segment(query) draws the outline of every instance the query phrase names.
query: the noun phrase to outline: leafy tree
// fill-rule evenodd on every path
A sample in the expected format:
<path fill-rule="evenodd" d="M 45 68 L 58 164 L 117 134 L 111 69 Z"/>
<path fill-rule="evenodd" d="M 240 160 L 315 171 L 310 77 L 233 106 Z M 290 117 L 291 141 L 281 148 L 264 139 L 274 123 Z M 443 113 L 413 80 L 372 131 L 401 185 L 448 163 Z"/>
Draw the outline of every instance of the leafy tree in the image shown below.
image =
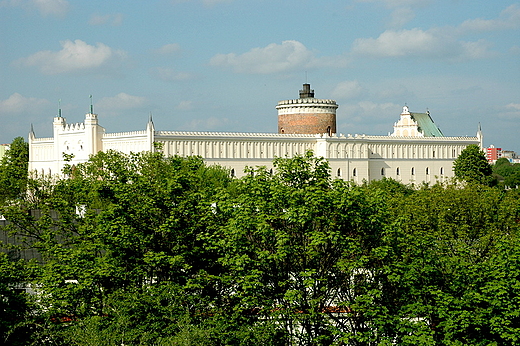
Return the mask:
<path fill-rule="evenodd" d="M 163 157 L 160 152 L 127 155 L 111 151 L 95 155 L 86 163 L 64 169 L 68 178 L 52 181 L 44 177 L 26 182 L 28 193 L 0 207 L 8 222 L 6 230 L 37 250 L 42 260 L 36 265 L 0 257 L 1 308 L 16 317 L 16 323 L 0 315 L 0 331 L 8 337 L 4 343 L 71 345 L 152 345 L 198 344 L 203 345 L 394 345 L 463 345 L 518 344 L 519 334 L 520 246 L 520 190 L 501 190 L 475 184 L 456 185 L 438 184 L 415 189 L 390 179 L 361 185 L 330 178 L 328 162 L 308 152 L 300 157 L 276 159 L 274 173 L 263 167 L 251 168 L 243 178 L 233 180 L 226 169 L 205 165 L 201 158 Z M 14 282 L 33 282 L 39 290 L 35 305 L 28 305 L 25 297 L 9 289 Z"/>
<path fill-rule="evenodd" d="M 492 175 L 492 169 L 483 152 L 478 145 L 471 144 L 467 146 L 460 154 L 454 162 L 453 169 L 456 177 L 461 180 L 468 182 L 478 183 L 488 185 L 492 184 L 491 173 Z"/>
<path fill-rule="evenodd" d="M 415 321 L 415 325 L 409 325 L 410 336 L 402 336 L 400 344 L 411 338 L 427 337 L 429 344 L 461 344 L 482 345 L 512 343 L 515 339 L 490 326 L 489 320 L 497 320 L 496 326 L 502 324 L 505 330 L 513 330 L 516 323 L 510 316 L 511 310 L 519 307 L 517 300 L 510 299 L 499 307 L 497 297 L 493 298 L 489 290 L 493 287 L 506 297 L 515 296 L 520 277 L 515 274 L 507 275 L 496 275 L 498 269 L 506 271 L 510 264 L 504 261 L 503 251 L 515 251 L 511 246 L 518 240 L 519 229 L 520 204 L 516 193 L 505 193 L 494 188 L 443 186 L 438 185 L 428 189 L 419 190 L 408 198 L 396 200 L 394 224 L 388 234 L 391 248 L 388 265 L 388 298 L 397 300 L 390 304 L 402 315 L 401 321 Z M 422 325 L 430 329 L 416 329 Z"/>
<path fill-rule="evenodd" d="M 209 197 L 232 182 L 228 172 L 218 167 L 206 167 L 200 158 L 163 157 L 161 153 L 143 153 L 126 155 L 116 152 L 102 152 L 92 157 L 87 163 L 67 168 L 70 178 L 51 182 L 44 178 L 29 182 L 29 199 L 3 207 L 1 211 L 10 222 L 8 230 L 26 238 L 31 247 L 36 248 L 44 259 L 33 279 L 40 289 L 40 318 L 50 323 L 45 330 L 56 338 L 62 334 L 59 330 L 65 326 L 61 324 L 54 325 L 48 321 L 89 319 L 95 316 L 106 316 L 105 320 L 123 324 L 124 340 L 141 340 L 145 343 L 169 331 L 168 322 L 174 316 L 201 316 L 210 305 L 208 301 L 219 294 L 211 281 L 206 279 L 209 275 L 218 276 L 219 266 L 212 253 L 205 250 L 199 234 L 206 231 L 208 218 L 212 215 Z M 137 304 L 150 294 L 151 289 L 155 298 L 150 304 Z M 133 296 L 132 300 L 122 300 L 126 296 Z M 168 309 L 160 308 L 165 303 Z"/>
<path fill-rule="evenodd" d="M 22 137 L 16 137 L 11 144 L 9 149 L 2 158 L 0 165 L 0 202 L 3 202 L 8 199 L 16 198 L 25 193 L 28 175 L 28 166 L 29 154 L 28 143 L 26 143 Z"/>
<path fill-rule="evenodd" d="M 492 167 L 493 173 L 499 176 L 499 179 L 504 186 L 511 188 L 520 187 L 520 164 L 516 163 L 512 165 L 507 158 L 501 158 L 495 162 L 495 163 Z"/>
<path fill-rule="evenodd" d="M 24 321 L 30 315 L 31 307 L 29 296 L 23 290 L 23 284 L 27 277 L 27 269 L 23 261 L 11 259 L 6 253 L 0 252 L 0 343 L 7 345 L 27 345 L 30 340 L 29 335 L 31 331 L 24 327 Z"/>
<path fill-rule="evenodd" d="M 384 195 L 340 180 L 331 181 L 328 163 L 309 152 L 303 156 L 274 160 L 275 172 L 272 174 L 264 168 L 252 169 L 249 174 L 237 182 L 237 195 L 222 195 L 216 204 L 216 215 L 221 225 L 217 232 L 210 235 L 206 242 L 218 250 L 224 273 L 220 278 L 228 293 L 222 305 L 230 307 L 218 312 L 222 315 L 236 316 L 237 323 L 262 324 L 275 320 L 280 337 L 286 344 L 325 345 L 340 343 L 361 344 L 391 340 L 391 336 L 378 332 L 387 319 L 387 311 L 378 304 L 381 294 L 378 281 L 378 264 L 384 253 L 380 248 L 380 238 L 385 220 L 383 211 Z"/>

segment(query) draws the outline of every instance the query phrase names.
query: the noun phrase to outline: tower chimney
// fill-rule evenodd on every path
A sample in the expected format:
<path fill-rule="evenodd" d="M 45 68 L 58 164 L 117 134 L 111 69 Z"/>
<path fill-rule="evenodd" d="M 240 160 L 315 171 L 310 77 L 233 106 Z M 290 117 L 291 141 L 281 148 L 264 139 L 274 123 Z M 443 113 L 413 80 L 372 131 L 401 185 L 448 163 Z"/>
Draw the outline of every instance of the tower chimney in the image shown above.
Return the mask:
<path fill-rule="evenodd" d="M 310 88 L 310 84 L 306 83 L 304 84 L 303 85 L 303 89 L 299 91 L 299 94 L 300 98 L 314 98 L 314 90 L 311 90 Z"/>

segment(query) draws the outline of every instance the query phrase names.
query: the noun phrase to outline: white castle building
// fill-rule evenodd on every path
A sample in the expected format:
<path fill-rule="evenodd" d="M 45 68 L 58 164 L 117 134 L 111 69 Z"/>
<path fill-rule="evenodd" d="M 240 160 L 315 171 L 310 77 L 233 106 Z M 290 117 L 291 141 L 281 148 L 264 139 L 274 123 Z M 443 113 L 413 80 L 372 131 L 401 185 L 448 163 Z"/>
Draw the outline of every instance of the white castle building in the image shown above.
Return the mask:
<path fill-rule="evenodd" d="M 278 133 L 241 133 L 157 131 L 151 117 L 145 130 L 120 133 L 106 133 L 104 128 L 98 124 L 98 115 L 94 114 L 92 106 L 83 123 L 68 124 L 60 111 L 53 121 L 53 138 L 37 138 L 32 128 L 29 134 L 29 170 L 41 174 L 59 174 L 64 166 L 64 154 L 73 154 L 72 164 L 86 162 L 90 156 L 100 151 L 117 150 L 125 153 L 156 150 L 154 143 L 159 143 L 164 155 L 201 156 L 207 164 L 217 164 L 229 168 L 233 176 L 241 176 L 246 166 L 265 166 L 269 169 L 273 167 L 272 160 L 276 157 L 290 157 L 312 150 L 316 156 L 328 159 L 333 177 L 358 182 L 376 180 L 384 177 L 393 178 L 404 183 L 414 183 L 442 181 L 453 176 L 452 166 L 454 160 L 465 147 L 471 144 L 482 145 L 482 135 L 480 128 L 475 137 L 445 137 L 433 121 L 429 113 L 412 113 L 405 105 L 398 121 L 394 125 L 394 132 L 388 136 L 353 135 L 336 133 L 336 110 L 338 106 L 334 100 L 315 98 L 309 84 L 304 84 L 298 99 L 280 101 L 276 107 L 278 111 Z"/>

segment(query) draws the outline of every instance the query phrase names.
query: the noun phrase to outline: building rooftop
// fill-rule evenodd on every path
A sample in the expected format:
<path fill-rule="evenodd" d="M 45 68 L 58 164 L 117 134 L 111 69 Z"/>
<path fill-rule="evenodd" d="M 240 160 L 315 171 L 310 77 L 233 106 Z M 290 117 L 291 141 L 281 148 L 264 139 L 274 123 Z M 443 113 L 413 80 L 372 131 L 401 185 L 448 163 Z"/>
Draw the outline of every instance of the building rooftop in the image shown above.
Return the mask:
<path fill-rule="evenodd" d="M 444 136 L 440 129 L 436 126 L 431 117 L 429 112 L 425 113 L 414 113 L 410 112 L 411 117 L 418 123 L 419 130 L 422 131 L 425 137 L 444 137 Z"/>

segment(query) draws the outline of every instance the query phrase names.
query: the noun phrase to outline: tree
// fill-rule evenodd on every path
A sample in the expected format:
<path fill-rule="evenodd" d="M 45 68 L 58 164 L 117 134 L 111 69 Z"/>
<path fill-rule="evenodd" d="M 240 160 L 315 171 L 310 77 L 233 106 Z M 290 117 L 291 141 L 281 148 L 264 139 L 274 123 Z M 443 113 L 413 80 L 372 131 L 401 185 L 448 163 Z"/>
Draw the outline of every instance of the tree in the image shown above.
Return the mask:
<path fill-rule="evenodd" d="M 504 192 L 498 189 L 471 185 L 463 187 L 448 185 L 419 190 L 406 198 L 396 199 L 392 215 L 389 219 L 393 224 L 385 238 L 390 247 L 387 265 L 388 279 L 385 292 L 390 306 L 401 316 L 400 321 L 416 321 L 406 327 L 410 332 L 409 336 L 403 335 L 396 339 L 397 344 L 403 344 L 413 336 L 418 344 L 469 344 L 473 345 L 514 344 L 518 339 L 518 322 L 513 312 L 520 307 L 520 301 L 516 298 L 520 284 L 517 267 L 512 265 L 518 255 L 520 204 L 516 190 Z"/>
<path fill-rule="evenodd" d="M 520 163 L 511 164 L 507 158 L 499 158 L 492 167 L 494 174 L 498 175 L 499 180 L 502 184 L 504 186 L 511 188 L 520 187 Z"/>
<path fill-rule="evenodd" d="M 46 324 L 45 333 L 40 338 L 48 337 L 57 342 L 63 337 L 67 325 L 51 321 L 84 321 L 102 317 L 101 325 L 120 325 L 119 341 L 141 340 L 146 345 L 159 336 L 175 333 L 175 324 L 169 323 L 174 319 L 203 316 L 218 292 L 207 276 L 218 277 L 219 265 L 211 251 L 207 251 L 198 236 L 207 230 L 212 213 L 210 197 L 231 182 L 229 172 L 219 167 L 207 167 L 200 157 L 165 157 L 160 153 L 147 152 L 126 155 L 115 151 L 97 153 L 87 162 L 68 169 L 68 178 L 51 181 L 47 176 L 29 182 L 29 198 L 0 208 L 2 213 L 10 223 L 7 230 L 27 239 L 27 243 L 42 255 L 42 263 L 35 270 L 35 276 L 31 278 L 40 291 L 40 309 L 37 318 Z"/>
<path fill-rule="evenodd" d="M 493 182 L 491 177 L 492 171 L 491 165 L 488 162 L 483 152 L 478 145 L 471 144 L 467 146 L 460 154 L 454 162 L 453 170 L 457 178 L 463 181 L 487 185 L 491 185 Z"/>
<path fill-rule="evenodd" d="M 29 150 L 28 145 L 22 137 L 16 137 L 11 144 L 9 150 L 7 150 L 0 164 L 0 202 L 10 199 L 18 197 L 24 193 L 26 188 L 28 173 Z"/>
<path fill-rule="evenodd" d="M 377 189 L 370 189 L 339 180 L 331 180 L 328 162 L 309 153 L 289 159 L 274 159 L 274 173 L 264 168 L 251 169 L 250 173 L 238 181 L 235 195 L 224 194 L 216 201 L 217 232 L 209 235 L 205 243 L 217 249 L 224 270 L 220 279 L 223 286 L 227 287 L 219 315 L 235 317 L 238 323 L 250 325 L 273 323 L 283 344 L 316 345 L 338 344 L 342 342 L 353 345 L 381 342 L 393 339 L 380 327 L 388 321 L 387 313 L 380 305 L 381 290 L 379 286 L 380 260 L 383 255 L 380 241 L 385 220 L 384 195 Z"/>
<path fill-rule="evenodd" d="M 250 168 L 244 178 L 232 179 L 226 169 L 205 165 L 200 157 L 165 157 L 159 152 L 127 155 L 112 151 L 95 154 L 87 163 L 66 168 L 67 178 L 52 180 L 46 177 L 28 181 L 28 193 L 0 207 L 9 224 L 4 229 L 38 251 L 42 259 L 36 264 L 10 261 L 0 254 L 1 307 L 7 313 L 0 317 L 0 332 L 8 335 L 7 344 L 22 334 L 25 344 L 81 345 L 94 344 L 170 345 L 185 344 L 230 345 L 424 345 L 482 345 L 519 343 L 520 303 L 520 189 L 502 190 L 474 184 L 455 185 L 439 184 L 414 189 L 389 179 L 361 185 L 330 178 L 328 162 L 309 153 L 291 158 L 276 158 L 273 172 L 264 167 Z M 33 306 L 28 306 L 23 295 L 13 294 L 12 283 L 32 282 L 39 293 Z M 22 322 L 13 324 L 7 314 Z"/>

